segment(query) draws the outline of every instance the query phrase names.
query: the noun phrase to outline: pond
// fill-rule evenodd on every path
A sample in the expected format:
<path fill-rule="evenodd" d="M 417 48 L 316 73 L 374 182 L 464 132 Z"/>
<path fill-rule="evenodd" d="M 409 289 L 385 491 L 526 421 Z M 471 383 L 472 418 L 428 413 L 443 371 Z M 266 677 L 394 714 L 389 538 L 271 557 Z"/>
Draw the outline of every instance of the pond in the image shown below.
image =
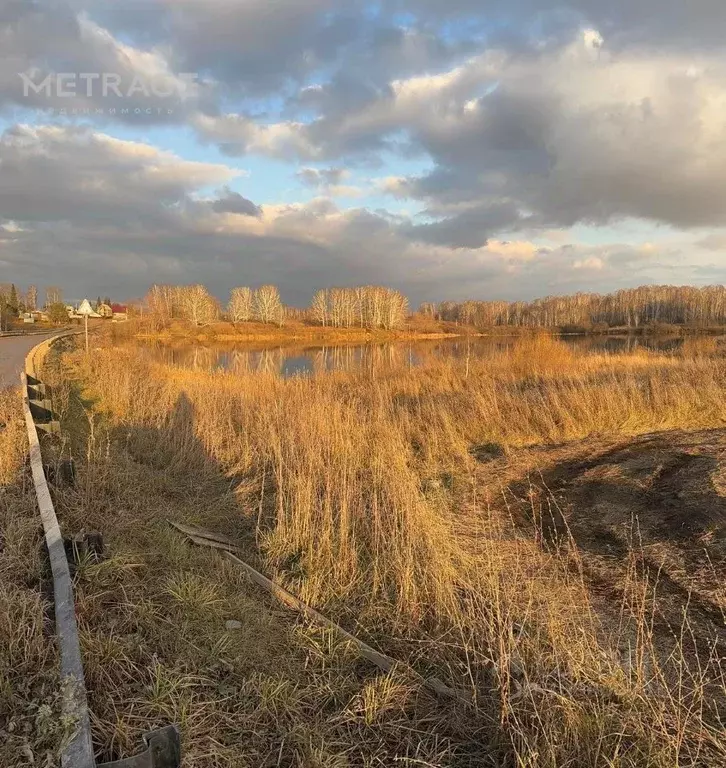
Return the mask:
<path fill-rule="evenodd" d="M 376 371 L 404 367 L 415 367 L 434 359 L 481 359 L 510 348 L 517 342 L 518 337 L 477 337 L 468 339 L 460 337 L 451 339 L 400 341 L 381 343 L 334 345 L 279 346 L 145 342 L 135 345 L 142 355 L 159 362 L 199 370 L 226 370 L 239 373 L 270 372 L 287 377 L 337 371 L 369 370 Z M 676 351 L 684 342 L 682 337 L 603 336 L 561 336 L 561 341 L 585 353 L 610 352 L 630 352 L 641 349 L 669 352 Z"/>

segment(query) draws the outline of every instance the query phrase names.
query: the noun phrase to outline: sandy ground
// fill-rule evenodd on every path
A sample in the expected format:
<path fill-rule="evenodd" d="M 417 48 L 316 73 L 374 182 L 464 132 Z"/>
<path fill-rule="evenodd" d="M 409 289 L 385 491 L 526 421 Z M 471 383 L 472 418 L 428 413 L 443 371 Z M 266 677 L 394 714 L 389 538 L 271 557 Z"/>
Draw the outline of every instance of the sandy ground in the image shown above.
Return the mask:
<path fill-rule="evenodd" d="M 13 336 L 7 337 L 0 337 L 0 389 L 11 386 L 19 386 L 19 377 L 25 357 L 30 350 L 50 334 L 34 335 L 24 337 Z"/>

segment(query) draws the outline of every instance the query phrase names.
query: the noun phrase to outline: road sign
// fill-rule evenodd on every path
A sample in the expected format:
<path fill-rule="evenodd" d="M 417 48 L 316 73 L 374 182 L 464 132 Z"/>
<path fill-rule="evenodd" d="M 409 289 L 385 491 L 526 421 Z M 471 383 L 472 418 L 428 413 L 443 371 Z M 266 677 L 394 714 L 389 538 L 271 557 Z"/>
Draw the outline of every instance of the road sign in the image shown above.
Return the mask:
<path fill-rule="evenodd" d="M 85 298 L 81 303 L 77 311 L 77 314 L 88 316 L 96 314 L 91 306 L 90 302 Z"/>
<path fill-rule="evenodd" d="M 92 308 L 88 300 L 84 299 L 81 303 L 77 311 L 77 313 L 84 316 L 85 342 L 86 354 L 89 350 L 88 331 L 88 319 L 89 315 L 94 315 L 96 314 Z"/>

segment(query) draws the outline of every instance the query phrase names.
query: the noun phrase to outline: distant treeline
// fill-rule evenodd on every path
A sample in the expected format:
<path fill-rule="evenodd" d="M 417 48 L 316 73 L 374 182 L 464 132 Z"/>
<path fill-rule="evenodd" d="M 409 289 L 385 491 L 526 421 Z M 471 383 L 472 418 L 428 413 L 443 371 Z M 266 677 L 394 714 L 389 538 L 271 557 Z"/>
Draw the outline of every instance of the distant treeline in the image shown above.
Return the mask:
<path fill-rule="evenodd" d="M 26 291 L 19 290 L 14 283 L 0 283 L 0 307 L 6 307 L 14 313 L 27 311 L 32 312 L 39 308 L 39 293 L 36 285 L 29 285 Z M 61 288 L 57 286 L 47 286 L 45 294 L 45 301 L 44 306 L 47 307 L 57 303 L 62 303 L 63 299 L 63 294 Z"/>
<path fill-rule="evenodd" d="M 478 301 L 423 303 L 416 314 L 437 322 L 455 323 L 482 330 L 495 327 L 549 328 L 596 331 L 618 328 L 636 329 L 655 326 L 726 327 L 726 286 L 715 285 L 704 287 L 644 286 L 608 294 L 582 293 L 566 296 L 551 296 L 527 302 Z M 233 323 L 256 322 L 283 325 L 288 319 L 334 328 L 357 328 L 392 330 L 402 327 L 410 316 L 408 299 L 397 290 L 380 286 L 367 286 L 321 289 L 315 295 L 307 308 L 288 307 L 283 304 L 278 287 L 265 285 L 255 289 L 243 286 L 233 288 L 226 307 L 202 285 L 156 285 L 151 288 L 140 306 L 130 308 L 133 314 L 140 314 L 159 329 L 175 320 L 187 321 L 200 327 L 225 318 Z M 14 284 L 0 284 L 0 323 L 5 314 L 34 309 L 38 302 L 37 288 L 31 285 L 24 294 L 16 290 Z M 60 288 L 51 285 L 46 292 L 46 307 L 63 301 Z"/>
<path fill-rule="evenodd" d="M 408 300 L 399 292 L 389 288 L 377 286 L 323 289 L 316 293 L 310 307 L 303 310 L 284 307 L 277 287 L 268 284 L 256 289 L 244 286 L 233 288 L 226 308 L 201 284 L 186 286 L 154 285 L 148 293 L 144 302 L 147 315 L 156 326 L 160 327 L 174 320 L 183 320 L 198 325 L 206 325 L 224 316 L 232 322 L 237 323 L 253 321 L 283 325 L 287 318 L 309 321 L 326 327 L 345 328 L 355 327 L 390 330 L 400 327 L 408 318 Z"/>
<path fill-rule="evenodd" d="M 551 296 L 527 302 L 481 301 L 426 303 L 421 305 L 419 312 L 435 320 L 455 322 L 484 329 L 499 326 L 600 330 L 619 327 L 636 328 L 661 325 L 683 325 L 697 327 L 726 326 L 726 286 L 715 285 L 701 288 L 664 286 L 647 286 L 623 290 L 610 294 L 579 293 L 567 296 Z"/>

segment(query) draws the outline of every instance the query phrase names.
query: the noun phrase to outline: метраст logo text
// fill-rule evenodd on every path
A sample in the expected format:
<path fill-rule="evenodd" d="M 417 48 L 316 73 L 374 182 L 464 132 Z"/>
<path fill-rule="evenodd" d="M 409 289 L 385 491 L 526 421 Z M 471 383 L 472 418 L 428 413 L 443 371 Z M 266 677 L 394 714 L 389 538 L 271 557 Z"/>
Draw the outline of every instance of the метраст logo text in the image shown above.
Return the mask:
<path fill-rule="evenodd" d="M 182 98 L 188 94 L 199 78 L 196 73 L 180 73 L 172 77 L 144 77 L 136 75 L 129 81 L 119 73 L 54 73 L 45 75 L 42 79 L 37 75 L 26 73 L 18 73 L 23 82 L 23 94 L 26 99 L 32 94 L 60 98 L 86 97 L 90 99 L 111 97 L 122 98 L 144 97 L 169 98 L 175 96 Z M 128 84 L 124 83 L 125 78 Z"/>

